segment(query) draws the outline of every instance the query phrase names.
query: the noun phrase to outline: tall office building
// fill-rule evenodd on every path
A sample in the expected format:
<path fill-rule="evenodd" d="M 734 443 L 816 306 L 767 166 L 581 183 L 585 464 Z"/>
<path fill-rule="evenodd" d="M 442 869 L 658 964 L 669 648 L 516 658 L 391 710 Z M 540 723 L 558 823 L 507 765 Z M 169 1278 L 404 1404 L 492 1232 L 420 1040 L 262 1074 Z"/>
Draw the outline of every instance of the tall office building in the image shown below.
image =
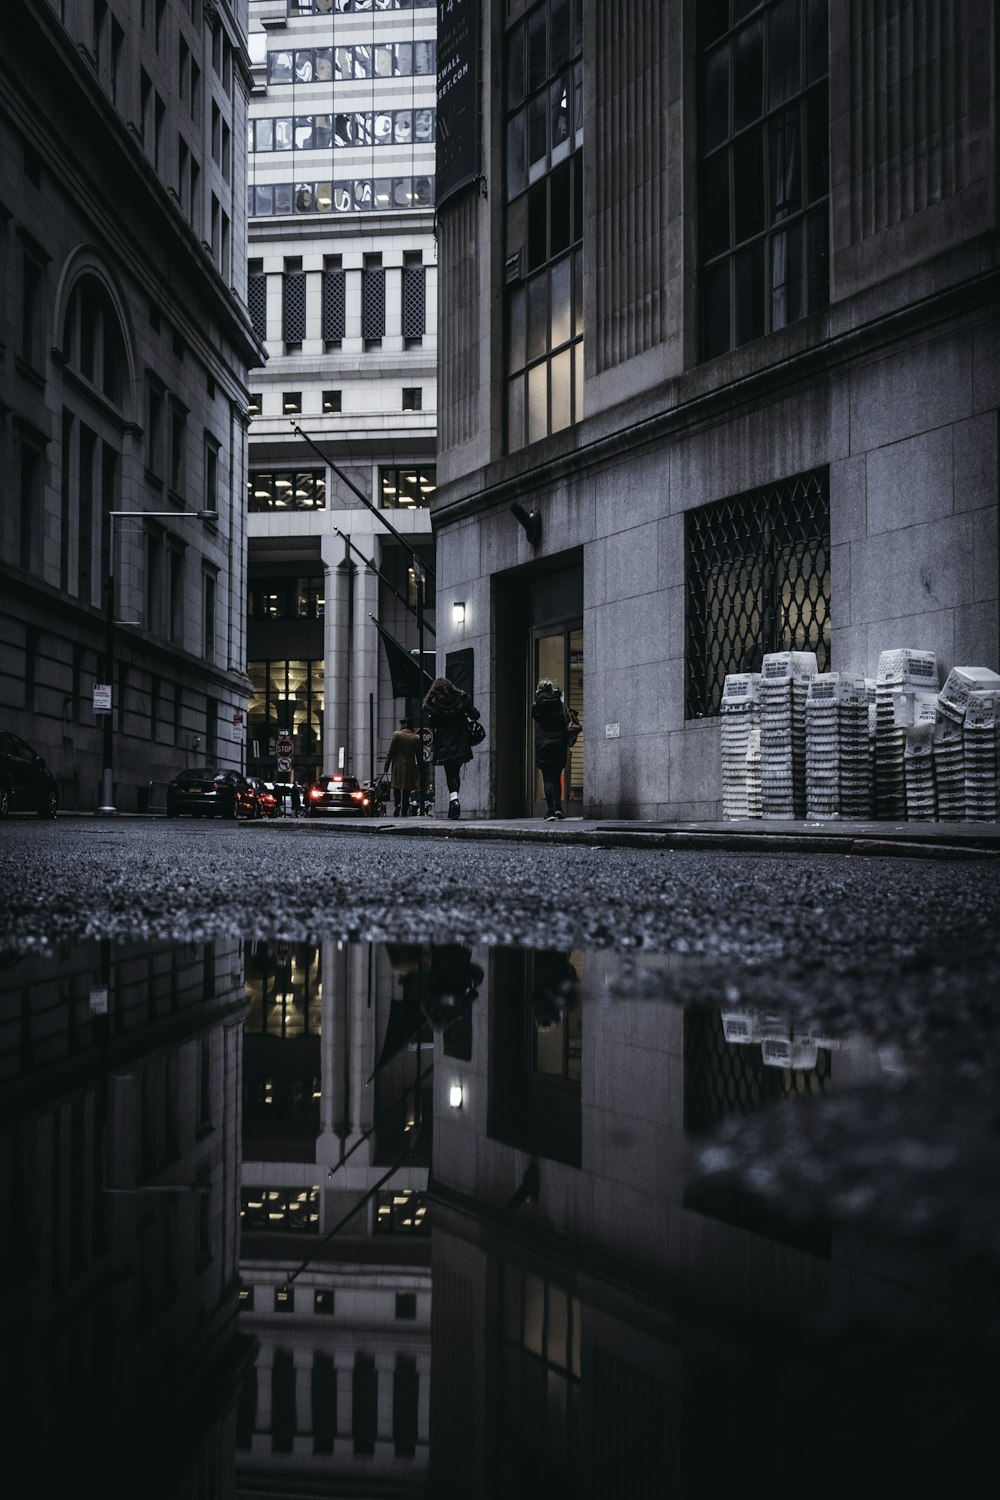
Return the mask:
<path fill-rule="evenodd" d="M 200 761 L 239 767 L 247 696 L 244 599 L 247 367 L 262 356 L 246 313 L 245 136 L 250 73 L 246 48 L 247 0 L 93 0 L 8 0 L 0 14 L 0 461 L 7 477 L 0 535 L 0 696 L 4 725 L 47 759 L 67 808 L 112 803 L 127 812 L 148 807 L 179 767 Z"/>
<path fill-rule="evenodd" d="M 249 309 L 269 359 L 253 376 L 250 408 L 248 668 L 253 685 L 248 728 L 249 768 L 264 775 L 276 773 L 275 739 L 284 731 L 293 739 L 293 774 L 302 780 L 341 769 L 366 777 L 379 765 L 398 715 L 416 706 L 415 694 L 390 677 L 373 616 L 406 651 L 417 648 L 416 594 L 423 585 L 428 616 L 425 646 L 433 649 L 433 569 L 422 583 L 422 560 L 432 560 L 428 504 L 436 485 L 436 284 L 433 209 L 437 11 L 429 0 L 252 0 L 250 45 L 254 79 L 249 128 Z"/>
<path fill-rule="evenodd" d="M 996 205 L 996 7 L 981 0 L 934 5 L 813 0 L 619 0 L 459 0 L 441 11 L 438 192 L 441 285 L 439 467 L 435 514 L 441 654 L 473 651 L 475 699 L 488 711 L 490 753 L 478 752 L 462 805 L 511 816 L 542 806 L 530 759 L 530 690 L 540 674 L 556 678 L 585 724 L 569 768 L 571 806 L 599 815 L 713 817 L 722 805 L 718 709 L 725 673 L 759 667 L 764 651 L 809 648 L 824 666 L 873 675 L 883 648 L 933 647 L 944 670 L 959 662 L 997 666 L 998 247 Z"/>

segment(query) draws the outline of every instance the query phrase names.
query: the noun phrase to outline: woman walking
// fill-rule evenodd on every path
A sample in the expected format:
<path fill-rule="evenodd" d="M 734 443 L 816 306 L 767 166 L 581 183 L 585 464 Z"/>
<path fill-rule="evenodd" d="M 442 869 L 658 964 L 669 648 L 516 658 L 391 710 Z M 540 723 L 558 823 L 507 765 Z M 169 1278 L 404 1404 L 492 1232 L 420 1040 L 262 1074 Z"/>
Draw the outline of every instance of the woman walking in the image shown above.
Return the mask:
<path fill-rule="evenodd" d="M 470 721 L 479 721 L 480 715 L 470 696 L 444 676 L 434 680 L 424 699 L 425 724 L 433 730 L 434 764 L 443 766 L 449 794 L 448 820 L 458 820 L 461 811 L 459 798 L 461 766 L 472 759 Z"/>
<path fill-rule="evenodd" d="M 547 808 L 546 820 L 562 820 L 564 816 L 562 805 L 562 778 L 569 747 L 569 717 L 560 692 L 549 678 L 541 678 L 537 684 L 532 707 L 532 717 L 535 723 L 535 764 L 541 772 Z"/>
<path fill-rule="evenodd" d="M 408 816 L 410 792 L 419 786 L 419 757 L 421 750 L 420 737 L 413 730 L 412 719 L 402 718 L 398 729 L 391 736 L 384 766 L 384 772 L 389 774 L 393 797 L 393 816 Z"/>

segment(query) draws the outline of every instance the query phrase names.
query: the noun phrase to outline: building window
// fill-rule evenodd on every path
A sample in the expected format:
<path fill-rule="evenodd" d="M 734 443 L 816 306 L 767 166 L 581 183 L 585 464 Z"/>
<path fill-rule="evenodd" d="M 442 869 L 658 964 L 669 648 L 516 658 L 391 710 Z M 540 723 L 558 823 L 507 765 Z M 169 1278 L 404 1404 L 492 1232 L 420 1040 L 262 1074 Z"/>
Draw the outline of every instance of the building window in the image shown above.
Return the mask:
<path fill-rule="evenodd" d="M 18 352 L 26 364 L 35 370 L 42 370 L 42 360 L 44 301 L 44 268 L 39 259 L 26 249 L 22 249 L 21 263 L 20 346 Z"/>
<path fill-rule="evenodd" d="M 702 357 L 710 358 L 789 324 L 828 303 L 828 53 L 826 0 L 770 0 L 753 8 L 736 0 L 699 6 L 701 307 Z"/>
<path fill-rule="evenodd" d="M 508 31 L 505 50 L 506 192 L 505 291 L 506 431 L 508 451 L 513 451 L 579 421 L 583 414 L 583 201 L 582 31 L 581 0 L 545 0 Z"/>
<path fill-rule="evenodd" d="M 171 400 L 170 409 L 171 442 L 170 455 L 170 487 L 178 496 L 183 495 L 186 466 L 186 429 L 187 415 L 186 410 L 177 400 Z"/>
<path fill-rule="evenodd" d="M 248 712 L 248 774 L 271 776 L 273 772 L 276 739 L 279 733 L 290 732 L 294 743 L 294 763 L 297 774 L 312 779 L 323 770 L 320 764 L 324 711 L 324 660 L 319 656 L 312 660 L 250 660 L 247 667 L 252 686 Z M 289 580 L 277 579 L 271 585 L 262 580 L 257 587 L 265 592 L 271 589 L 280 597 L 288 598 L 287 587 Z M 322 575 L 317 575 L 316 584 L 321 591 L 323 580 Z M 316 649 L 321 651 L 321 642 L 317 642 Z"/>
<path fill-rule="evenodd" d="M 205 465 L 204 508 L 210 511 L 217 511 L 218 501 L 219 443 L 210 436 L 206 434 L 204 459 Z"/>
<path fill-rule="evenodd" d="M 685 517 L 686 599 L 686 718 L 717 715 L 727 673 L 760 670 L 764 653 L 785 650 L 816 651 L 820 672 L 830 668 L 831 605 L 830 600 L 830 509 L 827 471 L 822 470 L 688 511 Z"/>
<path fill-rule="evenodd" d="M 155 522 L 146 526 L 146 597 L 145 624 L 148 632 L 156 634 L 160 627 L 161 595 L 162 537 L 158 530 L 154 530 Z M 154 702 L 153 715 L 153 727 L 155 736 L 155 721 L 158 716 L 158 704 Z M 159 692 L 155 696 L 159 699 Z"/>
<path fill-rule="evenodd" d="M 302 399 L 300 391 L 283 392 L 282 399 L 282 410 L 285 415 L 300 415 L 302 411 Z"/>
<path fill-rule="evenodd" d="M 248 509 L 252 512 L 275 510 L 306 510 L 323 509 L 326 505 L 326 486 L 325 471 L 320 470 L 304 471 L 251 471 L 248 481 Z"/>
<path fill-rule="evenodd" d="M 415 1189 L 383 1190 L 378 1191 L 375 1225 L 375 1233 L 414 1233 L 425 1234 L 429 1232 L 424 1195 Z"/>
<path fill-rule="evenodd" d="M 171 547 L 169 558 L 169 634 L 171 642 L 175 644 L 183 644 L 184 611 L 184 560 L 183 553 L 178 547 Z"/>
<path fill-rule="evenodd" d="M 283 339 L 286 344 L 301 344 L 306 336 L 306 274 L 301 268 L 301 260 L 286 261 L 283 279 Z"/>
<path fill-rule="evenodd" d="M 346 274 L 339 264 L 328 263 L 323 272 L 323 338 L 327 344 L 339 344 L 345 336 L 346 322 Z"/>
<path fill-rule="evenodd" d="M 397 1456 L 412 1457 L 416 1451 L 418 1431 L 419 1376 L 416 1361 L 412 1356 L 398 1354 L 393 1374 L 393 1435 L 394 1451 Z"/>
<path fill-rule="evenodd" d="M 317 1233 L 319 1222 L 319 1187 L 313 1186 L 305 1188 L 248 1188 L 242 1190 L 241 1215 L 246 1230 L 296 1231 Z"/>
<path fill-rule="evenodd" d="M 502 1439 L 518 1451 L 518 1468 L 528 1486 L 543 1481 L 557 1492 L 573 1489 L 577 1458 L 581 1365 L 581 1316 L 579 1299 L 569 1292 L 509 1262 L 503 1266 L 500 1333 L 503 1346 L 500 1366 L 499 1412 Z M 532 1422 L 525 1423 L 521 1413 L 532 1409 Z"/>
<path fill-rule="evenodd" d="M 146 444 L 146 465 L 150 473 L 156 476 L 162 476 L 163 430 L 163 422 L 165 398 L 163 386 L 153 375 L 147 375 L 147 421 Z"/>
<path fill-rule="evenodd" d="M 262 397 L 260 392 L 251 392 L 248 397 L 247 416 L 252 417 L 261 415 L 262 409 Z"/>
<path fill-rule="evenodd" d="M 270 620 L 318 620 L 324 617 L 324 576 L 317 574 L 291 578 L 275 577 L 253 583 L 248 591 L 248 618 L 259 621 Z"/>
<path fill-rule="evenodd" d="M 415 388 L 402 388 L 402 411 L 417 412 L 422 410 L 422 388 L 417 387 Z"/>
<path fill-rule="evenodd" d="M 400 1320 L 415 1320 L 417 1309 L 417 1299 L 415 1293 L 395 1293 L 395 1319 Z"/>
<path fill-rule="evenodd" d="M 261 263 L 251 261 L 248 274 L 248 307 L 254 331 L 262 341 L 267 335 L 267 277 L 261 268 Z"/>
<path fill-rule="evenodd" d="M 333 390 L 324 390 L 322 400 L 322 409 L 325 414 L 336 414 L 342 412 L 342 392 L 338 389 Z"/>
<path fill-rule="evenodd" d="M 335 1292 L 331 1289 L 315 1289 L 314 1294 L 314 1313 L 333 1316 L 335 1308 Z"/>
<path fill-rule="evenodd" d="M 215 652 L 217 580 L 214 572 L 206 570 L 203 575 L 203 655 L 205 660 L 210 662 L 215 660 Z"/>
<path fill-rule="evenodd" d="M 383 508 L 417 508 L 429 506 L 436 489 L 436 466 L 421 467 L 413 466 L 379 468 L 380 500 Z"/>
<path fill-rule="evenodd" d="M 362 336 L 366 343 L 378 343 L 385 335 L 385 274 L 379 257 L 366 257 L 366 262 L 362 274 Z"/>
<path fill-rule="evenodd" d="M 420 341 L 426 332 L 426 271 L 421 261 L 420 254 L 407 252 L 403 269 L 402 290 L 402 331 L 404 340 L 414 342 Z"/>
<path fill-rule="evenodd" d="M 352 1377 L 352 1428 L 353 1450 L 356 1455 L 373 1455 L 378 1434 L 378 1391 L 379 1373 L 372 1355 L 357 1352 Z"/>
<path fill-rule="evenodd" d="M 22 434 L 18 443 L 19 455 L 19 535 L 18 558 L 20 568 L 27 572 L 39 567 L 41 561 L 42 513 L 42 501 L 43 449 L 26 440 Z"/>

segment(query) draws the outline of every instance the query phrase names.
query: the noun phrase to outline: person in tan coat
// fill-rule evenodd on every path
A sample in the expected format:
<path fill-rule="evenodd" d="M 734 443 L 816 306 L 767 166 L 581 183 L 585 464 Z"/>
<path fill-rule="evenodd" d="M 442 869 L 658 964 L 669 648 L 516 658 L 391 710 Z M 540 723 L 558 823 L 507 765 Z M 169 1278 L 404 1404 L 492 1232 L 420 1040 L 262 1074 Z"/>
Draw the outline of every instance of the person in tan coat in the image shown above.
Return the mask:
<path fill-rule="evenodd" d="M 402 718 L 398 729 L 391 736 L 383 771 L 389 774 L 393 797 L 393 816 L 407 816 L 409 809 L 410 792 L 419 786 L 419 759 L 421 747 L 420 736 L 413 730 L 412 719 Z"/>

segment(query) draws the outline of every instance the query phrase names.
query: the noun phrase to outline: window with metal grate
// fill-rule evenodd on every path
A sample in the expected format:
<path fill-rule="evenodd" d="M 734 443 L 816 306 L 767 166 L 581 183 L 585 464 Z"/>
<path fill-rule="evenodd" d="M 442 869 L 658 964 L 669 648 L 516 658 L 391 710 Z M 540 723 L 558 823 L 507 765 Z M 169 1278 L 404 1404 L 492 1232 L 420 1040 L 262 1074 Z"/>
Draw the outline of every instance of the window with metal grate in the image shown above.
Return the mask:
<path fill-rule="evenodd" d="M 385 336 L 385 274 L 382 266 L 368 266 L 364 268 L 362 280 L 362 336 L 367 341 L 379 340 Z"/>
<path fill-rule="evenodd" d="M 403 269 L 402 300 L 402 329 L 404 339 L 410 340 L 421 339 L 426 332 L 426 298 L 425 294 L 426 276 L 424 265 L 408 264 Z"/>
<path fill-rule="evenodd" d="M 302 271 L 291 271 L 285 273 L 283 281 L 283 339 L 286 344 L 302 343 L 306 336 L 306 273 Z"/>
<path fill-rule="evenodd" d="M 686 718 L 717 715 L 727 673 L 760 670 L 764 653 L 782 650 L 815 650 L 820 672 L 829 670 L 831 625 L 830 568 L 830 517 L 828 471 L 823 469 L 691 510 L 685 516 Z"/>
<path fill-rule="evenodd" d="M 327 269 L 323 276 L 323 338 L 328 343 L 338 343 L 344 339 L 346 326 L 346 273 L 341 269 Z"/>
<path fill-rule="evenodd" d="M 255 333 L 262 339 L 266 338 L 267 332 L 267 278 L 264 272 L 255 272 L 248 276 L 248 308 Z"/>

